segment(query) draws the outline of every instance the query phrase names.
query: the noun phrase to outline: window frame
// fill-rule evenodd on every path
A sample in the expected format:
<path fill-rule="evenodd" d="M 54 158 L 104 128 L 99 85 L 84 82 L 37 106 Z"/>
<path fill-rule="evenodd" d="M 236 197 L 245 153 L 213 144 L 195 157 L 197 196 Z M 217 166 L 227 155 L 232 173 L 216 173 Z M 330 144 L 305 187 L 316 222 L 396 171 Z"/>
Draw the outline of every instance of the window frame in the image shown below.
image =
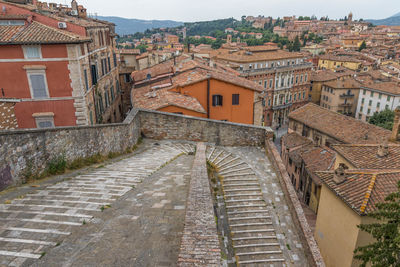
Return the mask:
<path fill-rule="evenodd" d="M 46 72 L 45 70 L 26 70 L 29 87 L 31 96 L 31 99 L 49 99 L 50 97 L 48 85 L 47 79 Z M 44 97 L 34 97 L 34 91 L 32 85 L 31 79 L 30 76 L 32 75 L 43 75 L 44 77 L 44 82 L 46 94 L 48 96 Z"/>
<path fill-rule="evenodd" d="M 52 115 L 40 115 L 34 116 L 35 121 L 36 125 L 36 128 L 40 129 L 44 129 L 53 128 L 55 127 L 54 118 L 54 114 Z M 39 127 L 39 124 L 42 122 L 48 122 L 46 121 L 50 121 L 52 125 L 51 127 Z"/>
<path fill-rule="evenodd" d="M 240 94 L 232 94 L 232 105 L 240 105 Z"/>
<path fill-rule="evenodd" d="M 24 59 L 29 59 L 33 60 L 36 59 L 40 59 L 44 58 L 42 56 L 42 52 L 41 45 L 26 45 L 22 46 L 23 49 Z M 39 52 L 39 57 L 28 57 L 27 54 L 27 48 L 30 47 L 37 47 Z"/>
<path fill-rule="evenodd" d="M 218 94 L 214 94 L 213 96 L 212 94 L 212 106 L 216 107 L 218 106 L 222 106 L 223 104 L 223 96 Z M 219 103 L 220 102 L 222 103 Z"/>

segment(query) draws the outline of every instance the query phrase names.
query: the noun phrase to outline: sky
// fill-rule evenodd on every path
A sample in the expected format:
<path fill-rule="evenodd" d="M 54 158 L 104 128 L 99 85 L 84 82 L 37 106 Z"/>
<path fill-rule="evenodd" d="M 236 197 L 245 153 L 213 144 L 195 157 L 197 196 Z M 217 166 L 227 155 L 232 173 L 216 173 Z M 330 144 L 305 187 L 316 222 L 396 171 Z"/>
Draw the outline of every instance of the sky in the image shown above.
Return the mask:
<path fill-rule="evenodd" d="M 333 19 L 342 18 L 350 12 L 353 12 L 355 19 L 380 19 L 389 17 L 400 11 L 400 0 L 111 0 L 77 0 L 79 4 L 83 4 L 87 8 L 89 13 L 96 13 L 102 16 L 117 16 L 127 18 L 131 18 L 151 20 L 154 19 L 171 20 L 187 22 L 210 20 L 233 17 L 238 19 L 243 15 L 251 15 L 255 16 L 260 15 L 276 17 L 289 16 L 287 15 L 308 16 L 315 15 L 319 18 L 326 15 Z M 64 4 L 70 4 L 70 0 L 59 0 L 58 2 Z"/>

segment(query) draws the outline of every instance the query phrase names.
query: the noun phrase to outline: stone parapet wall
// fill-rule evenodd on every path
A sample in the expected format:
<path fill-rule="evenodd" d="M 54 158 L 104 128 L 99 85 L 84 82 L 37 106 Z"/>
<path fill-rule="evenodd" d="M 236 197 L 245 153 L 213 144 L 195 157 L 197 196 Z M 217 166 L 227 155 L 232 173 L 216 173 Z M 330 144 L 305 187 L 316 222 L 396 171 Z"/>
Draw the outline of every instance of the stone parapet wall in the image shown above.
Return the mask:
<path fill-rule="evenodd" d="M 67 127 L 47 129 L 36 129 L 5 131 L 0 131 L 0 191 L 8 187 L 8 186 L 20 184 L 23 180 L 23 173 L 28 169 L 33 173 L 41 172 L 45 169 L 49 161 L 63 155 L 68 163 L 76 159 L 89 157 L 99 153 L 105 155 L 111 152 L 122 152 L 136 144 L 140 134 L 140 124 L 136 111 L 130 114 L 124 123 L 93 126 L 71 127 Z"/>
<path fill-rule="evenodd" d="M 198 143 L 197 146 L 195 159 L 193 164 L 190 182 L 189 194 L 187 200 L 185 220 L 185 225 L 182 238 L 180 252 L 178 258 L 178 266 L 221 266 L 221 254 L 216 224 L 212 199 L 212 195 L 208 179 L 206 160 L 206 147 L 204 143 Z"/>
<path fill-rule="evenodd" d="M 145 137 L 155 139 L 167 139 L 182 140 L 199 141 L 213 143 L 224 146 L 265 146 L 265 139 L 272 139 L 273 135 L 273 131 L 267 127 L 263 127 L 219 121 L 173 114 L 161 112 L 145 110 L 140 110 L 141 131 Z"/>
<path fill-rule="evenodd" d="M 218 145 L 235 146 L 264 146 L 266 138 L 272 138 L 273 132 L 268 128 L 203 119 L 175 114 L 144 110 L 132 110 L 123 123 L 91 126 L 65 127 L 46 129 L 32 129 L 0 131 L 0 191 L 12 185 L 19 185 L 23 180 L 23 172 L 29 167 L 33 173 L 42 172 L 50 160 L 63 155 L 68 162 L 81 158 L 89 157 L 99 153 L 105 155 L 111 152 L 122 152 L 131 147 L 136 143 L 141 133 L 147 138 L 199 141 L 214 143 Z"/>
<path fill-rule="evenodd" d="M 274 144 L 271 140 L 268 140 L 266 144 L 266 150 L 269 157 L 276 170 L 277 173 L 288 204 L 294 221 L 296 226 L 299 228 L 298 231 L 310 262 L 312 266 L 324 267 L 325 265 L 324 261 L 321 254 L 318 246 L 314 238 L 313 233 L 307 221 L 302 207 L 299 199 L 280 156 Z"/>

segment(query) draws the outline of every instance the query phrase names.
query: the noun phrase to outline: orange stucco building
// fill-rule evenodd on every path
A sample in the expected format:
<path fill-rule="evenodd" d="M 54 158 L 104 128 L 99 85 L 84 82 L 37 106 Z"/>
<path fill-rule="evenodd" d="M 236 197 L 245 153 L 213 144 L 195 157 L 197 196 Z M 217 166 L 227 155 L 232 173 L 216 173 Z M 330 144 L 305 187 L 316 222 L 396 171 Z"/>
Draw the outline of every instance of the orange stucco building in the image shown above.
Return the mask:
<path fill-rule="evenodd" d="M 177 72 L 171 72 L 169 76 L 163 72 L 159 74 L 165 78 L 160 80 L 153 76 L 156 81 L 147 85 L 132 89 L 132 103 L 134 107 L 149 109 L 186 115 L 238 123 L 261 125 L 263 112 L 262 87 L 251 81 L 236 76 L 231 73 L 225 73 L 217 68 L 213 68 L 192 60 L 187 62 L 183 63 L 182 69 Z M 185 69 L 185 66 L 192 65 L 195 62 L 195 67 Z M 151 69 L 148 70 L 150 74 Z"/>

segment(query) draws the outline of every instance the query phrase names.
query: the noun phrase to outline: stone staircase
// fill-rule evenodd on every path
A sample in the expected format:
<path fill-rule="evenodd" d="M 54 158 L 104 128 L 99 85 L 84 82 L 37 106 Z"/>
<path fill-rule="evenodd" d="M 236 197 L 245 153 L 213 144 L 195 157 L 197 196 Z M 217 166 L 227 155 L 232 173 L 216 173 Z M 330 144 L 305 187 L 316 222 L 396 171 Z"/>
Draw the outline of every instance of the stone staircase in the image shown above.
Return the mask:
<path fill-rule="evenodd" d="M 229 227 L 231 231 L 231 238 L 238 266 L 265 266 L 270 264 L 274 266 L 286 266 L 285 258 L 276 234 L 276 230 L 273 224 L 271 215 L 263 196 L 259 182 L 259 178 L 250 165 L 245 162 L 239 157 L 234 155 L 219 147 L 209 146 L 206 153 L 208 161 L 212 163 L 218 170 L 218 174 L 222 177 L 221 181 L 228 218 Z"/>

